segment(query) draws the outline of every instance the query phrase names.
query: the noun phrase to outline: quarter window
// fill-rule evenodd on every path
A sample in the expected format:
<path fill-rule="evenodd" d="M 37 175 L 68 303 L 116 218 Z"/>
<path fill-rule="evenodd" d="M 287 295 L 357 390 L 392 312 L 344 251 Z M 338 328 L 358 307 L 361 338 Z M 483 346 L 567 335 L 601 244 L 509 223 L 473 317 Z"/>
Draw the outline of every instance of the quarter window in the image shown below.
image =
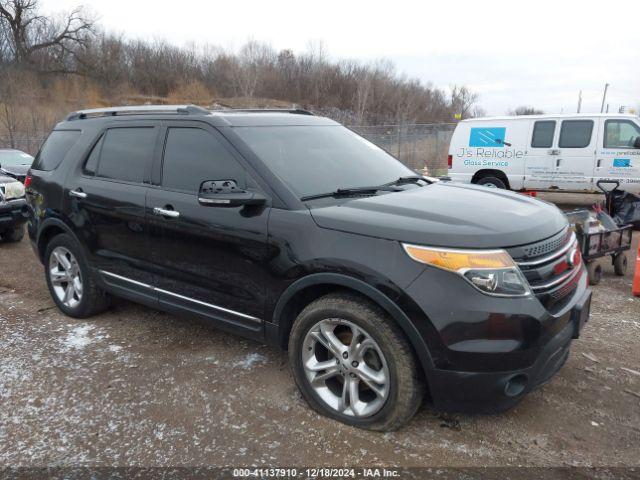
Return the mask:
<path fill-rule="evenodd" d="M 196 128 L 169 128 L 167 134 L 162 173 L 162 184 L 164 188 L 197 194 L 203 181 L 211 180 L 235 180 L 240 188 L 245 188 L 246 183 L 244 170 L 232 155 L 214 135 L 204 130 Z"/>
<path fill-rule="evenodd" d="M 604 148 L 618 148 L 616 149 L 634 148 L 634 144 L 637 138 L 640 137 L 640 128 L 633 122 L 629 120 L 606 120 L 605 125 Z"/>
<path fill-rule="evenodd" d="M 531 148 L 550 148 L 552 145 L 555 131 L 556 121 L 536 121 L 534 125 Z"/>
<path fill-rule="evenodd" d="M 114 128 L 107 131 L 102 142 L 98 171 L 98 176 L 111 179 L 131 182 L 142 183 L 148 166 L 152 158 L 155 140 L 155 129 L 151 127 L 136 127 L 132 128 Z"/>
<path fill-rule="evenodd" d="M 49 171 L 54 170 L 59 166 L 66 156 L 71 148 L 75 145 L 81 134 L 80 130 L 57 130 L 52 132 L 43 145 L 35 160 L 32 168 L 36 170 Z"/>
<path fill-rule="evenodd" d="M 567 120 L 562 122 L 559 144 L 559 148 L 584 148 L 590 145 L 592 135 L 594 122 L 591 120 Z"/>
<path fill-rule="evenodd" d="M 90 175 L 94 175 L 97 170 L 98 162 L 104 138 L 104 134 L 95 145 L 92 150 L 85 163 L 83 170 L 84 173 Z"/>

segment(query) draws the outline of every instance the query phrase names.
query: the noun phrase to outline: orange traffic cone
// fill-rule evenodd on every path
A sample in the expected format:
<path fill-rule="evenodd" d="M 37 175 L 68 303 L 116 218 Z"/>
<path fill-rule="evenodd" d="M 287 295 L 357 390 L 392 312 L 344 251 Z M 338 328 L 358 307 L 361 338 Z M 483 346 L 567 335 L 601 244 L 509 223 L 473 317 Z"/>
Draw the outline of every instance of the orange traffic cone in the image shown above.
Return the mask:
<path fill-rule="evenodd" d="M 632 291 L 634 296 L 640 296 L 640 247 L 639 247 L 636 260 L 634 278 L 633 282 Z"/>

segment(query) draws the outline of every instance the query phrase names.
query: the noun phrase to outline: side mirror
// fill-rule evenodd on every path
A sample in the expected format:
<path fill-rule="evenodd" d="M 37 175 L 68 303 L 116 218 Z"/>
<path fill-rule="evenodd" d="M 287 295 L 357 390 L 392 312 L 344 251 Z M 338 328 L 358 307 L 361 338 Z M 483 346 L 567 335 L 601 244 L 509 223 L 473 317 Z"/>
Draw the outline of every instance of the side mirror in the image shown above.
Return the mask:
<path fill-rule="evenodd" d="M 636 149 L 640 149 L 640 136 L 637 136 L 635 139 L 634 144 L 634 148 Z"/>
<path fill-rule="evenodd" d="M 266 202 L 266 198 L 259 193 L 243 190 L 237 187 L 236 181 L 230 180 L 219 180 L 217 181 L 206 181 L 201 184 L 200 190 L 198 196 L 198 201 L 202 206 L 221 207 L 257 206 L 262 205 Z"/>

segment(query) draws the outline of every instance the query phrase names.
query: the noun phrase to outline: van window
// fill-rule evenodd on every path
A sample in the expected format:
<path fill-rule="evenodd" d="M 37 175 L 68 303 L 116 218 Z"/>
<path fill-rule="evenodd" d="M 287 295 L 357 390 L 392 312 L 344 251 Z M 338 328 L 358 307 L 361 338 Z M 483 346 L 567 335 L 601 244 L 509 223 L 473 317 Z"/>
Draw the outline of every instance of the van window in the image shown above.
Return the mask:
<path fill-rule="evenodd" d="M 230 153 L 217 138 L 207 131 L 196 128 L 168 128 L 162 172 L 162 187 L 169 189 L 178 190 L 194 194 L 199 191 L 201 183 L 208 180 L 235 180 L 240 188 L 245 188 L 245 175 L 244 170 Z"/>
<path fill-rule="evenodd" d="M 54 130 L 47 139 L 35 159 L 32 168 L 35 170 L 49 171 L 54 170 L 60 165 L 70 150 L 75 144 L 81 135 L 81 131 L 77 130 Z"/>
<path fill-rule="evenodd" d="M 591 120 L 567 120 L 562 122 L 559 144 L 559 148 L 585 148 L 590 144 L 592 135 L 594 122 Z"/>
<path fill-rule="evenodd" d="M 152 158 L 155 141 L 155 129 L 151 127 L 133 127 L 129 128 L 114 128 L 107 131 L 103 141 L 98 168 L 98 176 L 111 179 L 131 182 L 142 183 L 148 166 Z"/>
<path fill-rule="evenodd" d="M 535 121 L 534 126 L 531 146 L 534 148 L 549 148 L 552 146 L 554 137 L 556 122 L 554 121 Z"/>
<path fill-rule="evenodd" d="M 605 123 L 604 148 L 634 148 L 635 139 L 640 136 L 640 128 L 633 122 L 629 120 L 607 120 Z"/>

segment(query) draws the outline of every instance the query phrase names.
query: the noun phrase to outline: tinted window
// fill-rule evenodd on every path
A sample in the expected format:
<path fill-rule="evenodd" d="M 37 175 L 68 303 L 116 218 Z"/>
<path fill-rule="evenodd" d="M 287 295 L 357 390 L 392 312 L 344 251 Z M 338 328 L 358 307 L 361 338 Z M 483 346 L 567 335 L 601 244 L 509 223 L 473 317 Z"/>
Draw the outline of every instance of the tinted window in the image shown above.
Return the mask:
<path fill-rule="evenodd" d="M 35 160 L 32 168 L 39 170 L 48 171 L 56 169 L 61 163 L 80 136 L 81 132 L 77 130 L 70 130 L 64 131 L 60 130 L 58 131 L 53 131 L 47 139 L 42 147 Z"/>
<path fill-rule="evenodd" d="M 571 120 L 567 121 L 563 121 L 560 134 L 559 148 L 582 148 L 586 147 L 591 143 L 591 139 L 593 128 L 593 120 Z"/>
<path fill-rule="evenodd" d="M 204 130 L 193 128 L 170 128 L 167 134 L 162 175 L 162 185 L 167 188 L 194 193 L 198 192 L 202 182 L 209 180 L 235 180 L 240 188 L 245 188 L 245 172 L 236 160 L 212 134 Z"/>
<path fill-rule="evenodd" d="M 534 123 L 534 127 L 532 139 L 532 148 L 548 148 L 552 146 L 555 130 L 556 121 L 537 121 Z"/>
<path fill-rule="evenodd" d="M 101 136 L 99 140 L 96 144 L 92 150 L 85 163 L 83 171 L 88 174 L 92 175 L 96 173 L 97 169 L 98 161 L 102 146 L 103 142 L 104 136 Z"/>
<path fill-rule="evenodd" d="M 604 148 L 634 148 L 635 139 L 640 136 L 640 128 L 634 122 L 627 120 L 607 120 L 605 124 L 605 129 Z"/>
<path fill-rule="evenodd" d="M 138 127 L 136 128 L 115 128 L 107 131 L 104 138 L 101 151 L 98 169 L 98 175 L 107 178 L 140 183 L 143 181 L 147 167 L 152 159 L 155 137 L 155 129 L 150 127 Z"/>
<path fill-rule="evenodd" d="M 394 181 L 401 177 L 416 174 L 383 150 L 346 128 L 339 126 L 274 126 L 272 127 L 238 127 L 234 130 L 256 155 L 298 195 L 303 196 L 330 192 L 340 188 L 350 188 L 380 185 Z"/>

